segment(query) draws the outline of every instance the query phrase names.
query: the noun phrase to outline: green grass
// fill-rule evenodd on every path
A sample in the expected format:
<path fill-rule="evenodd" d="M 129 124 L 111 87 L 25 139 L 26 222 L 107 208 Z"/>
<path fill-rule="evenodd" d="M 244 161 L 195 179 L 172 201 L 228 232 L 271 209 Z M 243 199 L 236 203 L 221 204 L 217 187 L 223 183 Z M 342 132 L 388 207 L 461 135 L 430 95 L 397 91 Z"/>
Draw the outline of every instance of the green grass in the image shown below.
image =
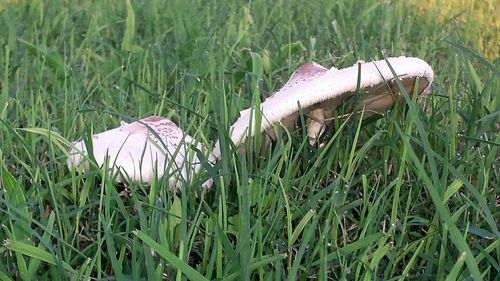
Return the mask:
<path fill-rule="evenodd" d="M 9 4 L 0 13 L 0 227 L 0 280 L 310 280 L 500 280 L 500 217 L 499 112 L 500 61 L 487 61 L 461 41 L 467 28 L 451 20 L 441 25 L 396 1 L 273 1 L 183 1 L 48 1 L 34 0 L 27 3 Z M 418 56 L 431 63 L 436 75 L 432 94 L 417 102 L 406 95 L 407 106 L 398 106 L 374 122 L 335 123 L 331 138 L 323 148 L 309 145 L 303 129 L 286 133 L 274 143 L 266 146 L 256 137 L 243 154 L 237 153 L 228 141 L 228 128 L 241 110 L 260 101 L 280 87 L 298 64 L 314 60 L 327 66 L 346 67 L 361 59 L 370 60 L 399 55 Z M 95 167 L 83 175 L 67 169 L 65 162 L 69 142 L 118 125 L 121 119 L 145 117 L 153 114 L 167 116 L 209 147 L 221 138 L 223 160 L 180 192 L 170 191 L 167 180 L 155 182 L 151 187 L 131 183 L 123 197 L 124 186 L 115 184 L 112 175 Z M 208 175 L 215 179 L 213 189 L 205 193 L 198 188 Z"/>

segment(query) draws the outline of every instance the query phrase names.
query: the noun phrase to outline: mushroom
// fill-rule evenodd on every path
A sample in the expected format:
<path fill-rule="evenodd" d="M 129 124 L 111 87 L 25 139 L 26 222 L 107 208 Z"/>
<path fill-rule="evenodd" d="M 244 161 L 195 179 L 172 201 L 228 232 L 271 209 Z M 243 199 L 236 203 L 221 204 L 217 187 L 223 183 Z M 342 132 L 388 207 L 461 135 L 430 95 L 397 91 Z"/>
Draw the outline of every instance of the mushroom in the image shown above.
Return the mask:
<path fill-rule="evenodd" d="M 239 145 L 245 142 L 246 138 L 254 136 L 258 132 L 267 132 L 270 137 L 275 137 L 271 126 L 278 123 L 290 130 L 294 128 L 298 117 L 299 108 L 305 111 L 307 119 L 307 130 L 310 144 L 314 144 L 327 126 L 331 124 L 337 107 L 356 95 L 357 89 L 362 94 L 354 107 L 351 111 L 357 108 L 364 111 L 363 118 L 367 118 L 374 115 L 381 115 L 397 101 L 401 99 L 401 92 L 396 82 L 393 71 L 402 83 L 408 93 L 412 94 L 415 90 L 419 94 L 428 94 L 433 78 L 433 72 L 430 66 L 424 61 L 418 58 L 408 57 L 399 57 L 365 63 L 361 61 L 350 67 L 339 70 L 335 68 L 328 69 L 314 62 L 302 65 L 293 73 L 285 85 L 262 103 L 258 112 L 254 107 L 241 111 L 238 119 L 230 128 L 230 136 L 233 143 Z M 219 141 L 212 150 L 215 158 L 221 158 Z M 262 115 L 260 128 L 255 128 L 257 113 Z M 358 75 L 360 75 L 359 90 L 358 86 Z M 418 89 L 414 89 L 417 84 Z"/>
<path fill-rule="evenodd" d="M 246 138 L 254 136 L 258 132 L 266 132 L 269 137 L 275 138 L 272 125 L 279 123 L 290 130 L 294 129 L 299 116 L 299 110 L 303 109 L 306 114 L 306 125 L 310 144 L 315 144 L 324 131 L 332 122 L 337 107 L 346 102 L 348 115 L 357 109 L 363 111 L 363 119 L 375 115 L 381 115 L 401 98 L 401 90 L 396 82 L 396 75 L 408 93 L 428 94 L 433 78 L 433 71 L 426 62 L 418 58 L 400 57 L 366 63 L 359 62 L 351 67 L 339 70 L 335 68 L 328 69 L 314 62 L 302 65 L 294 72 L 284 86 L 261 104 L 259 114 L 263 115 L 260 128 L 256 128 L 255 107 L 241 111 L 238 119 L 230 128 L 230 136 L 233 143 L 239 145 L 245 142 Z M 97 134 L 92 137 L 93 156 L 100 167 L 107 163 L 113 170 L 118 171 L 117 181 L 122 182 L 128 179 L 150 184 L 156 178 L 168 173 L 170 186 L 181 187 L 183 183 L 192 181 L 193 176 L 199 172 L 201 165 L 195 150 L 205 152 L 203 146 L 185 133 L 171 121 L 163 117 L 151 116 L 129 124 L 123 121 L 120 127 Z M 68 167 L 86 171 L 89 167 L 88 149 L 82 140 L 74 143 L 67 162 Z M 221 157 L 219 141 L 217 141 L 211 155 L 208 158 L 210 164 Z M 206 188 L 210 188 L 212 184 L 211 179 L 201 185 Z"/>
<path fill-rule="evenodd" d="M 185 182 L 190 182 L 195 174 L 199 172 L 201 165 L 194 148 L 204 152 L 202 145 L 195 141 L 174 123 L 168 119 L 156 116 L 150 116 L 138 121 L 130 123 L 122 122 L 119 127 L 92 136 L 92 146 L 93 156 L 100 167 L 107 163 L 110 168 L 119 173 L 115 179 L 119 182 L 124 182 L 128 179 L 133 182 L 144 182 L 150 185 L 155 178 L 161 178 L 165 173 L 169 175 L 169 185 L 179 188 Z M 73 143 L 67 163 L 70 169 L 74 167 L 83 172 L 89 170 L 88 151 L 85 142 L 81 140 Z M 212 181 L 210 180 L 202 184 L 206 188 L 210 188 Z"/>

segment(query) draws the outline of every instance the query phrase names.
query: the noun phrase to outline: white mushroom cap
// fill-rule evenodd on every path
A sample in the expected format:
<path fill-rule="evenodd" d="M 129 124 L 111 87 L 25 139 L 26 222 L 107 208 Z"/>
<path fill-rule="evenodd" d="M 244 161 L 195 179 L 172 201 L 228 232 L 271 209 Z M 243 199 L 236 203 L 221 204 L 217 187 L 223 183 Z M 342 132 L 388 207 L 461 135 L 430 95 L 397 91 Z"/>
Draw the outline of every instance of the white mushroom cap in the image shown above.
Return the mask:
<path fill-rule="evenodd" d="M 143 182 L 151 184 L 155 177 L 161 178 L 165 173 L 169 174 L 169 185 L 179 187 L 185 182 L 190 182 L 195 174 L 199 172 L 201 166 L 195 150 L 191 148 L 192 145 L 201 151 L 204 151 L 202 145 L 195 141 L 174 123 L 168 119 L 156 116 L 151 116 L 132 123 L 122 122 L 120 127 L 96 134 L 92 136 L 93 155 L 98 165 L 103 166 L 105 162 L 116 172 L 120 172 L 116 180 L 123 183 L 127 178 L 134 182 Z M 89 166 L 88 157 L 88 151 L 83 141 L 76 141 L 71 151 L 67 164 L 70 169 L 74 167 L 84 171 L 88 170 Z M 208 188 L 212 185 L 210 180 L 202 184 Z"/>
<path fill-rule="evenodd" d="M 369 114 L 365 114 L 365 117 L 389 108 L 394 104 L 395 100 L 391 93 L 399 90 L 396 84 L 387 83 L 394 80 L 394 76 L 387 62 L 388 61 L 394 72 L 411 93 L 415 80 L 419 81 L 419 94 L 428 94 L 433 78 L 433 72 L 430 66 L 424 61 L 418 58 L 410 57 L 399 57 L 365 63 L 359 62 L 351 67 L 339 70 L 335 68 L 328 70 L 315 63 L 307 64 L 300 67 L 295 71 L 288 82 L 276 93 L 261 103 L 260 113 L 262 116 L 260 128 L 255 128 L 257 111 L 253 108 L 246 109 L 240 112 L 240 117 L 230 128 L 230 136 L 233 143 L 237 145 L 244 143 L 247 137 L 254 136 L 256 132 L 263 132 L 276 123 L 290 122 L 290 118 L 297 114 L 299 107 L 303 109 L 330 106 L 332 111 L 347 98 L 355 94 L 357 87 L 358 76 L 360 72 L 360 88 L 362 92 L 369 90 L 375 93 L 377 98 L 373 98 L 370 94 L 362 98 L 361 103 Z M 213 154 L 216 158 L 220 158 L 220 147 L 218 141 L 214 148 Z M 312 128 L 311 131 L 318 131 L 318 128 Z M 387 96 L 391 97 L 389 102 Z M 380 89 L 384 89 L 383 93 Z"/>

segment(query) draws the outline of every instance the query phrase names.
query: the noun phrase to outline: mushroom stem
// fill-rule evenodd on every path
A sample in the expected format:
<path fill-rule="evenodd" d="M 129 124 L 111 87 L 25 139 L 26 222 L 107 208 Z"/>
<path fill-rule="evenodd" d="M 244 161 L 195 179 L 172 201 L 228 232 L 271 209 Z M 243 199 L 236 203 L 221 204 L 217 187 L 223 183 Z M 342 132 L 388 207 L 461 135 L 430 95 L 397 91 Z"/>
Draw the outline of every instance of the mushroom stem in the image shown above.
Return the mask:
<path fill-rule="evenodd" d="M 322 108 L 315 108 L 309 112 L 307 120 L 307 130 L 309 141 L 309 142 L 312 146 L 323 133 L 325 128 L 324 120 L 325 116 L 324 112 Z"/>

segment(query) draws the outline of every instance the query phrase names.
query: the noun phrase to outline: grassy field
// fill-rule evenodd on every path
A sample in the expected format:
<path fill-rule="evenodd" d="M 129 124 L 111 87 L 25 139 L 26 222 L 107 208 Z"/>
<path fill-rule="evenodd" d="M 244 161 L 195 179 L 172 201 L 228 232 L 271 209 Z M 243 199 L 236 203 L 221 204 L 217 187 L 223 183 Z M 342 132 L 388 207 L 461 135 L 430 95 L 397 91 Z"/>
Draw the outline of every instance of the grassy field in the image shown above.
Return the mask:
<path fill-rule="evenodd" d="M 430 280 L 500 280 L 500 173 L 499 156 L 500 60 L 491 52 L 486 57 L 476 42 L 482 41 L 468 23 L 451 15 L 444 20 L 400 1 L 273 1 L 155 0 L 49 1 L 7 1 L 0 8 L 0 238 L 0 280 Z M 223 141 L 223 160 L 185 189 L 173 193 L 163 180 L 149 187 L 139 184 L 117 185 L 106 171 L 96 168 L 82 175 L 66 168 L 66 153 L 69 142 L 118 125 L 120 120 L 156 114 L 170 118 L 190 134 L 211 148 L 217 139 L 227 140 L 228 126 L 236 120 L 239 111 L 263 99 L 282 85 L 297 65 L 314 60 L 326 66 L 349 67 L 359 59 L 370 60 L 399 55 L 418 56 L 431 64 L 436 75 L 432 95 L 388 111 L 385 118 L 366 123 L 335 124 L 336 134 L 323 149 L 309 145 L 302 129 L 284 140 L 239 154 Z M 201 193 L 199 185 L 208 175 L 216 181 L 211 191 Z"/>

